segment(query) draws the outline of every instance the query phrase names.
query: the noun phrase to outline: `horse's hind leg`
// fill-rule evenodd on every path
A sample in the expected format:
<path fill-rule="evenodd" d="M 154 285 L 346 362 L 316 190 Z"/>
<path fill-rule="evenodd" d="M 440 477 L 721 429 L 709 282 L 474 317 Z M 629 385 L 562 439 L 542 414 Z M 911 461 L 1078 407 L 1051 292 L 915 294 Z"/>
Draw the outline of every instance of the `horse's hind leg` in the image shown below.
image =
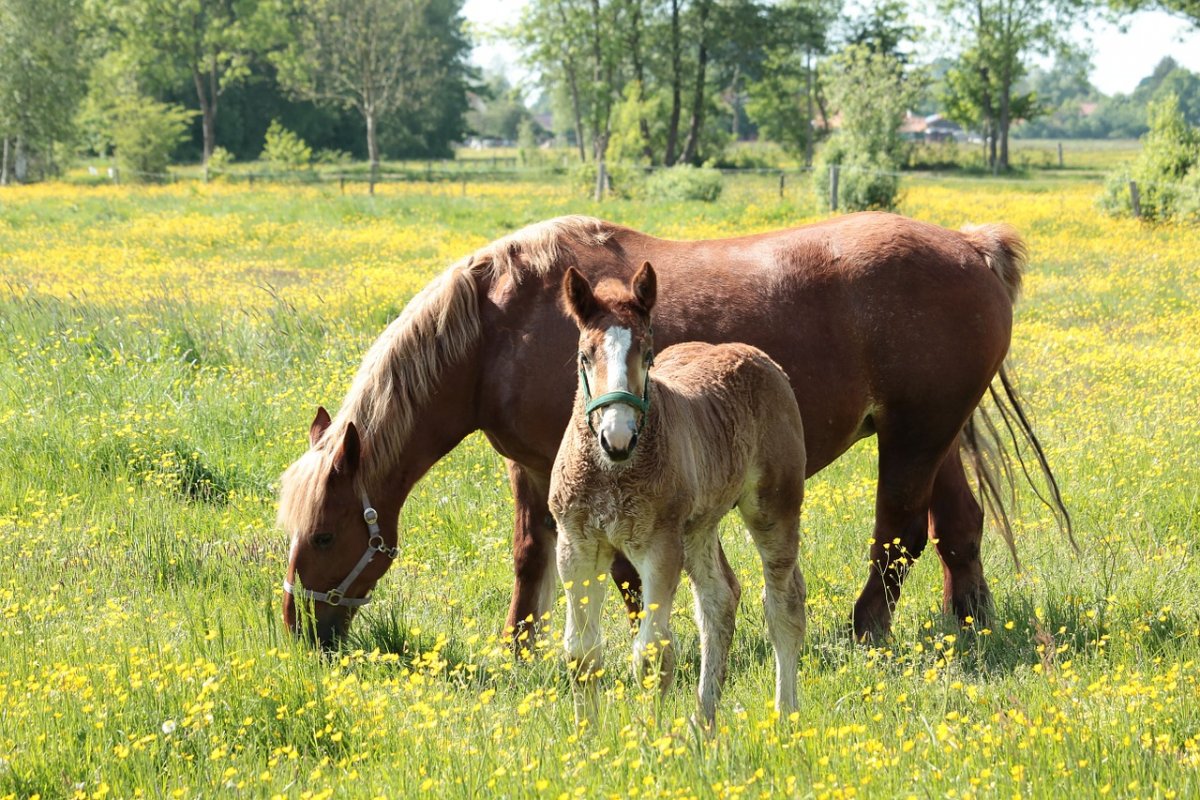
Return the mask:
<path fill-rule="evenodd" d="M 799 655 L 806 632 L 806 589 L 804 579 L 797 563 L 799 538 L 799 498 L 793 491 L 784 508 L 772 508 L 754 498 L 748 498 L 738 505 L 762 560 L 765 587 L 763 599 L 766 620 L 776 659 L 776 709 L 784 713 L 796 708 L 796 675 Z M 789 494 L 785 493 L 765 493 L 765 497 L 778 497 Z"/>
<path fill-rule="evenodd" d="M 736 612 L 741 592 L 741 588 L 721 549 L 715 528 L 710 532 L 703 535 L 703 541 L 695 541 L 685 556 L 685 566 L 693 584 L 694 612 L 700 635 L 701 659 L 701 672 L 697 693 L 701 714 L 706 725 L 712 724 L 727 672 L 728 658 L 734 632 Z"/>
<path fill-rule="evenodd" d="M 954 449 L 944 459 L 935 477 L 929 511 L 928 528 L 943 566 L 944 578 L 944 610 L 963 620 L 969 616 L 980 624 L 989 617 L 992 609 L 991 595 L 983 573 L 980 555 L 983 521 L 983 513 L 969 486 L 958 450 Z"/>
<path fill-rule="evenodd" d="M 879 476 L 877 489 L 875 529 L 871 548 L 868 579 L 854 607 L 853 627 L 857 639 L 890 632 L 892 616 L 904 578 L 927 544 L 930 501 L 934 477 L 957 433 L 957 428 L 931 438 L 928 430 L 921 427 L 920 420 L 895 417 L 879 432 Z M 943 440 L 941 447 L 929 447 L 929 441 Z"/>

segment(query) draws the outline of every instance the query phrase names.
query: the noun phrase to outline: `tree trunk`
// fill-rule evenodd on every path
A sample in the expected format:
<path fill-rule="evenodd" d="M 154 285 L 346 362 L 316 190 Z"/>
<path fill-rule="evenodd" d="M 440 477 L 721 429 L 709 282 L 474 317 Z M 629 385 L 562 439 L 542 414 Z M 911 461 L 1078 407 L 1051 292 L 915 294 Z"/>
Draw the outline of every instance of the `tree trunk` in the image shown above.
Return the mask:
<path fill-rule="evenodd" d="M 563 44 L 563 67 L 567 80 L 571 97 L 577 148 L 581 163 L 586 163 L 587 158 L 584 141 L 584 130 L 582 118 L 582 109 L 578 84 L 577 68 L 567 46 Z M 563 4 L 559 3 L 557 7 L 564 30 L 570 29 Z"/>
<path fill-rule="evenodd" d="M 1010 114 L 1010 105 L 1011 81 L 1006 71 L 1002 78 L 1000 90 L 999 129 L 1000 147 L 999 158 L 996 169 L 997 173 L 1007 171 L 1009 167 L 1008 134 L 1011 123 Z"/>
<path fill-rule="evenodd" d="M 689 133 L 684 147 L 683 162 L 691 163 L 696 159 L 701 131 L 703 126 L 707 59 L 708 61 L 707 34 L 707 23 L 711 6 L 709 2 L 702 2 L 699 7 L 699 47 L 697 57 L 697 68 Z"/>
<path fill-rule="evenodd" d="M 374 195 L 374 188 L 379 176 L 379 168 L 380 168 L 376 126 L 376 115 L 374 109 L 368 109 L 364 114 L 366 125 L 367 143 L 370 168 L 369 192 Z"/>
<path fill-rule="evenodd" d="M 813 163 L 814 140 L 813 109 L 813 77 L 811 63 L 811 50 L 806 50 L 805 62 L 806 68 L 806 93 L 807 103 L 805 141 L 805 166 L 811 168 Z"/>
<path fill-rule="evenodd" d="M 653 163 L 653 151 L 651 141 L 651 135 L 648 121 L 642 112 L 640 105 L 644 97 L 645 78 L 644 69 L 644 64 L 641 52 L 642 10 L 641 0 L 634 0 L 631 27 L 630 47 L 635 79 L 638 85 L 639 119 L 639 130 L 643 143 L 642 152 L 648 162 Z"/>
<path fill-rule="evenodd" d="M 216 108 L 215 103 L 215 98 L 210 98 L 204 86 L 204 78 L 198 69 L 193 69 L 193 75 L 202 117 L 203 149 L 203 164 L 207 164 L 214 148 Z"/>
<path fill-rule="evenodd" d="M 672 0 L 671 5 L 670 42 L 671 64 L 671 81 L 672 103 L 668 125 L 666 149 L 664 163 L 667 167 L 676 164 L 679 126 L 681 117 L 682 95 L 682 78 L 680 16 L 680 0 Z"/>
<path fill-rule="evenodd" d="M 24 183 L 29 179 L 28 159 L 23 138 L 18 136 L 15 142 L 14 167 L 14 176 L 17 183 Z"/>
<path fill-rule="evenodd" d="M 733 142 L 740 142 L 740 113 L 739 92 L 738 85 L 740 81 L 740 64 L 735 64 L 734 71 L 730 86 L 730 93 L 732 113 L 731 133 Z"/>
<path fill-rule="evenodd" d="M 5 186 L 8 184 L 9 162 L 9 139 L 6 134 L 3 138 L 3 154 L 0 160 L 0 186 Z"/>

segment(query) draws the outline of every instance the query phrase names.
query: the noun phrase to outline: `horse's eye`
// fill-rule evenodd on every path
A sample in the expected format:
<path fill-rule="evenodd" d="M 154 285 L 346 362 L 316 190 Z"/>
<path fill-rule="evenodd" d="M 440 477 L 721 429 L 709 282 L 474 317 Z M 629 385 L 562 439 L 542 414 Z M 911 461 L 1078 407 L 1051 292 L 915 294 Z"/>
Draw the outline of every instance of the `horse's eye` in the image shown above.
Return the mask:
<path fill-rule="evenodd" d="M 586 367 L 590 366 L 590 361 L 588 357 L 585 353 L 581 352 L 579 354 L 579 359 L 581 366 Z"/>
<path fill-rule="evenodd" d="M 648 367 L 652 365 L 654 360 L 654 355 L 653 350 L 648 350 L 644 355 L 644 364 Z"/>
<path fill-rule="evenodd" d="M 312 543 L 315 548 L 319 550 L 326 550 L 332 546 L 335 537 L 333 533 L 329 532 L 316 533 L 312 537 Z"/>

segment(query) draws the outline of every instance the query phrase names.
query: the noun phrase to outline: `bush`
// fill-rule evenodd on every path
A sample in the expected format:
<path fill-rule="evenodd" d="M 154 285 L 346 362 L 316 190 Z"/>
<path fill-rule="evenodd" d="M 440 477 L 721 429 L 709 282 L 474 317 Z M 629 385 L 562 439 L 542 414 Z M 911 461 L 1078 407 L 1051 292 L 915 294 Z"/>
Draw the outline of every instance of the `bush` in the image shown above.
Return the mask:
<path fill-rule="evenodd" d="M 606 162 L 606 169 L 609 179 L 608 191 L 611 195 L 624 199 L 629 199 L 639 195 L 644 180 L 642 170 L 633 164 Z M 597 167 L 594 161 L 576 165 L 572 171 L 572 180 L 586 195 L 590 196 L 594 193 L 597 176 Z"/>
<path fill-rule="evenodd" d="M 649 198 L 682 201 L 693 200 L 707 202 L 713 202 L 719 198 L 723 185 L 722 175 L 718 170 L 706 167 L 696 167 L 689 165 L 678 165 L 654 172 L 646 181 L 643 192 Z"/>
<path fill-rule="evenodd" d="M 267 131 L 262 156 L 274 170 L 290 171 L 308 168 L 312 158 L 312 150 L 299 136 L 283 127 L 278 120 L 273 120 Z"/>
<path fill-rule="evenodd" d="M 850 152 L 846 140 L 835 134 L 826 144 L 819 153 L 814 166 L 814 189 L 823 208 L 829 211 L 830 191 L 830 167 L 835 164 L 839 166 L 838 194 L 838 210 L 851 211 L 876 210 L 890 210 L 895 208 L 899 193 L 899 179 L 894 166 L 879 156 L 874 157 L 868 154 Z"/>
<path fill-rule="evenodd" d="M 219 177 L 228 171 L 229 166 L 234 160 L 233 155 L 225 147 L 217 146 L 213 150 L 209 157 L 207 165 L 209 177 L 212 178 Z"/>
<path fill-rule="evenodd" d="M 118 166 L 124 181 L 143 182 L 160 180 L 166 173 L 172 150 L 185 139 L 188 126 L 196 113 L 176 105 L 163 103 L 142 96 L 132 95 L 122 99 L 115 109 L 112 136 Z"/>
<path fill-rule="evenodd" d="M 1177 97 L 1170 95 L 1148 107 L 1150 129 L 1142 139 L 1143 147 L 1128 174 L 1110 175 L 1098 204 L 1112 215 L 1128 215 L 1132 213 L 1131 201 L 1128 184 L 1131 179 L 1138 183 L 1141 217 L 1148 220 L 1163 220 L 1190 215 L 1193 205 L 1192 188 L 1200 179 L 1193 176 L 1200 171 L 1200 130 L 1190 126 L 1180 110 Z"/>

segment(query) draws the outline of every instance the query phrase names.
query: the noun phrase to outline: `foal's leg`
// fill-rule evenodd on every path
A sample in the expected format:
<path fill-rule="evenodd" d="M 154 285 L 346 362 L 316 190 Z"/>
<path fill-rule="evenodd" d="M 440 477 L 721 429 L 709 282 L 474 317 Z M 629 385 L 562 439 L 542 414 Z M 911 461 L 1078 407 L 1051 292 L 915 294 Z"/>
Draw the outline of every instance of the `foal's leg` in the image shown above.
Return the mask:
<path fill-rule="evenodd" d="M 726 677 L 729 653 L 734 633 L 736 612 L 741 592 L 741 588 L 719 545 L 716 528 L 687 550 L 685 565 L 693 584 L 694 610 L 700 636 L 701 658 L 701 672 L 697 693 L 700 710 L 705 724 L 711 727 Z"/>
<path fill-rule="evenodd" d="M 790 503 L 787 509 L 771 509 L 760 506 L 751 512 L 749 503 L 743 502 L 739 506 L 762 561 L 765 585 L 763 598 L 766 620 L 776 659 L 776 683 L 775 706 L 778 711 L 787 713 L 796 708 L 796 679 L 799 655 L 806 632 L 806 586 L 797 562 L 799 538 L 799 507 Z"/>
<path fill-rule="evenodd" d="M 641 623 L 633 645 L 633 668 L 635 681 L 657 675 L 661 691 L 665 693 L 669 688 L 673 679 L 675 659 L 674 644 L 670 626 L 670 615 L 681 575 L 684 558 L 681 535 L 660 536 L 656 532 L 648 545 L 626 554 L 642 579 L 642 593 L 643 605 Z"/>
<path fill-rule="evenodd" d="M 564 648 L 567 661 L 572 667 L 576 690 L 574 694 L 576 722 L 594 719 L 598 699 L 597 676 L 603 664 L 601 614 L 607 582 L 601 577 L 611 563 L 613 551 L 606 541 L 575 535 L 564 529 L 559 535 L 556 550 L 558 570 L 562 578 L 567 601 L 566 624 L 564 632 Z"/>
<path fill-rule="evenodd" d="M 515 579 L 511 603 L 506 622 L 506 629 L 513 637 L 513 647 L 516 654 L 531 647 L 530 639 L 537 624 L 543 622 L 553 606 L 556 584 L 555 557 L 555 526 L 548 507 L 548 478 L 530 471 L 509 459 L 507 465 L 515 510 L 513 542 L 514 572 Z"/>
<path fill-rule="evenodd" d="M 934 480 L 929 512 L 929 531 L 943 565 L 944 579 L 944 609 L 946 613 L 954 613 L 961 621 L 970 616 L 978 623 L 983 623 L 993 610 L 991 594 L 983 574 L 980 553 L 983 523 L 983 512 L 968 483 L 958 449 L 954 448 L 944 459 Z"/>

